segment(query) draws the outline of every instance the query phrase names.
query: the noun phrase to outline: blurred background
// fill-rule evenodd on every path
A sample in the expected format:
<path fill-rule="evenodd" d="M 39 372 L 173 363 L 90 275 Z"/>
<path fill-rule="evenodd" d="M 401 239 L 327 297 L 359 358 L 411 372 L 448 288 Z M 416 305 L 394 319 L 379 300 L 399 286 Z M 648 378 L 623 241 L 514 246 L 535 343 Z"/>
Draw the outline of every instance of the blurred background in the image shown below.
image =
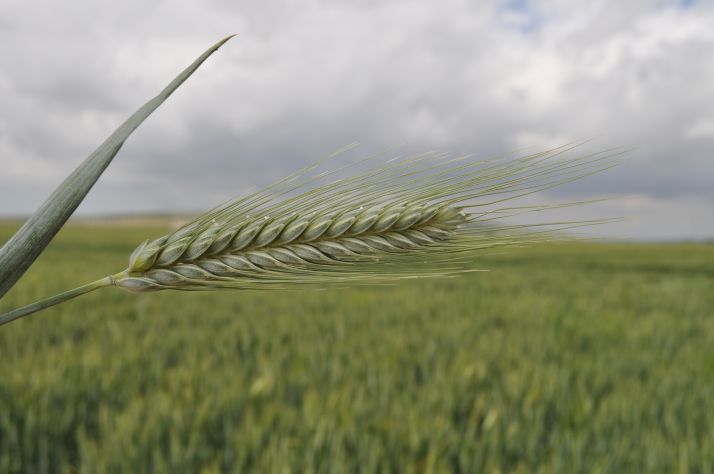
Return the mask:
<path fill-rule="evenodd" d="M 700 240 L 714 238 L 714 2 L 678 0 L 573 2 L 558 0 L 534 2 L 524 0 L 477 2 L 457 1 L 273 1 L 73 2 L 3 0 L 0 11 L 0 217 L 29 215 L 68 173 L 124 119 L 214 41 L 235 31 L 239 35 L 216 54 L 134 134 L 77 212 L 79 216 L 202 211 L 280 177 L 357 140 L 361 156 L 403 143 L 413 150 L 441 149 L 483 158 L 518 155 L 584 139 L 593 139 L 582 152 L 618 147 L 631 148 L 622 166 L 537 198 L 544 202 L 617 196 L 613 201 L 570 211 L 567 218 L 632 217 L 625 222 L 589 229 L 587 235 L 636 240 Z"/>

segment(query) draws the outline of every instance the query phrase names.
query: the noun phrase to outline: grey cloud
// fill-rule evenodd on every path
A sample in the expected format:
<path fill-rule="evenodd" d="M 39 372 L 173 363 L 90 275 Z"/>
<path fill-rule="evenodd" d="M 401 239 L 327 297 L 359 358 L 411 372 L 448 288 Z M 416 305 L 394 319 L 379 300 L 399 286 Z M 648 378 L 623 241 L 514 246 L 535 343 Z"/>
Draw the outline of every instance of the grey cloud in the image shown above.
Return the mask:
<path fill-rule="evenodd" d="M 355 140 L 362 142 L 364 154 L 406 142 L 409 149 L 439 148 L 486 157 L 559 144 L 572 140 L 596 137 L 584 152 L 614 146 L 634 147 L 622 167 L 549 193 L 559 199 L 612 195 L 643 196 L 628 203 L 651 215 L 661 205 L 673 216 L 695 205 L 700 216 L 714 200 L 714 124 L 714 62 L 713 9 L 698 1 L 684 9 L 678 2 L 608 0 L 580 5 L 558 0 L 528 4 L 519 2 L 399 2 L 239 2 L 215 0 L 199 5 L 189 2 L 153 4 L 137 17 L 138 1 L 71 4 L 61 12 L 48 0 L 31 7 L 19 2 L 0 8 L 0 59 L 0 160 L 4 173 L 0 173 L 0 213 L 30 212 L 38 200 L 127 115 L 205 47 L 224 33 L 238 31 L 240 36 L 215 56 L 131 138 L 80 212 L 114 212 L 197 209 L 213 206 L 256 184 L 264 184 Z M 700 236 L 706 226 L 685 220 L 680 226 L 680 237 Z M 642 233 L 652 236 L 652 225 L 642 226 Z M 45 171 L 35 177 L 28 171 L 36 167 Z M 662 235 L 672 236 L 664 221 Z"/>

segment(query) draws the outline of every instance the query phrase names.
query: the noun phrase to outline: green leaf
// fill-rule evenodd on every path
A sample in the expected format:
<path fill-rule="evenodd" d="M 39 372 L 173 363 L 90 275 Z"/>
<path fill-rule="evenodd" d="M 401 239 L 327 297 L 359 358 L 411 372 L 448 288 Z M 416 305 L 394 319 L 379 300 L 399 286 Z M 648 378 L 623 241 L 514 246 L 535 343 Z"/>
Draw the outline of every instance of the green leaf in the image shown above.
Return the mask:
<path fill-rule="evenodd" d="M 42 252 L 78 206 L 120 149 L 124 142 L 139 125 L 171 95 L 178 87 L 200 67 L 203 62 L 233 36 L 231 35 L 212 46 L 183 71 L 164 89 L 155 97 L 147 102 L 122 124 L 82 163 L 75 169 L 18 231 L 0 250 L 0 298 L 4 295 L 20 278 Z"/>

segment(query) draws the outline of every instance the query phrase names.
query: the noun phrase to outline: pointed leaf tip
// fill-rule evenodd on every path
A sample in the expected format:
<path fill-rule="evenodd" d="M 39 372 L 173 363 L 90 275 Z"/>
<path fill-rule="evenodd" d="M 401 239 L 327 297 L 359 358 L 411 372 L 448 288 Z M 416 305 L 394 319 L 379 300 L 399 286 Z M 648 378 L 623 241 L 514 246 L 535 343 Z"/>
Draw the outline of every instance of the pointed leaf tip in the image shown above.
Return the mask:
<path fill-rule="evenodd" d="M 125 141 L 142 122 L 152 113 L 187 79 L 198 69 L 205 60 L 235 35 L 230 35 L 214 44 L 185 69 L 155 97 L 148 101 L 114 131 L 87 159 L 76 168 L 0 250 L 0 298 L 4 295 L 20 278 L 42 252 L 78 206 L 117 153 Z"/>

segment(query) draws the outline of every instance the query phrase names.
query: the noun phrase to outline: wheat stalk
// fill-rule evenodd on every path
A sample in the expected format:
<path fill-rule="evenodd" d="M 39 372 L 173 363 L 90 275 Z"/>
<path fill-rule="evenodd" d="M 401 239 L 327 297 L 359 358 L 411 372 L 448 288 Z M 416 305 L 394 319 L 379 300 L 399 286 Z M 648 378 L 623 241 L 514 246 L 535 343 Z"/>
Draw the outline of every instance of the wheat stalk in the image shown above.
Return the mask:
<path fill-rule="evenodd" d="M 0 316 L 0 325 L 95 289 L 113 285 L 131 291 L 283 288 L 298 284 L 321 285 L 374 283 L 426 276 L 449 276 L 471 270 L 474 255 L 485 248 L 538 241 L 553 238 L 553 231 L 589 223 L 543 223 L 536 225 L 502 225 L 497 221 L 525 212 L 533 212 L 561 206 L 504 207 L 505 202 L 583 177 L 611 166 L 614 154 L 606 152 L 566 159 L 573 146 L 567 146 L 509 161 L 473 162 L 467 157 L 453 157 L 448 154 L 432 152 L 409 158 L 397 158 L 380 165 L 369 167 L 374 157 L 322 172 L 323 162 L 304 169 L 260 191 L 218 207 L 170 234 L 141 244 L 130 256 L 128 269 L 84 286 Z M 367 167 L 351 175 L 352 167 Z"/>

